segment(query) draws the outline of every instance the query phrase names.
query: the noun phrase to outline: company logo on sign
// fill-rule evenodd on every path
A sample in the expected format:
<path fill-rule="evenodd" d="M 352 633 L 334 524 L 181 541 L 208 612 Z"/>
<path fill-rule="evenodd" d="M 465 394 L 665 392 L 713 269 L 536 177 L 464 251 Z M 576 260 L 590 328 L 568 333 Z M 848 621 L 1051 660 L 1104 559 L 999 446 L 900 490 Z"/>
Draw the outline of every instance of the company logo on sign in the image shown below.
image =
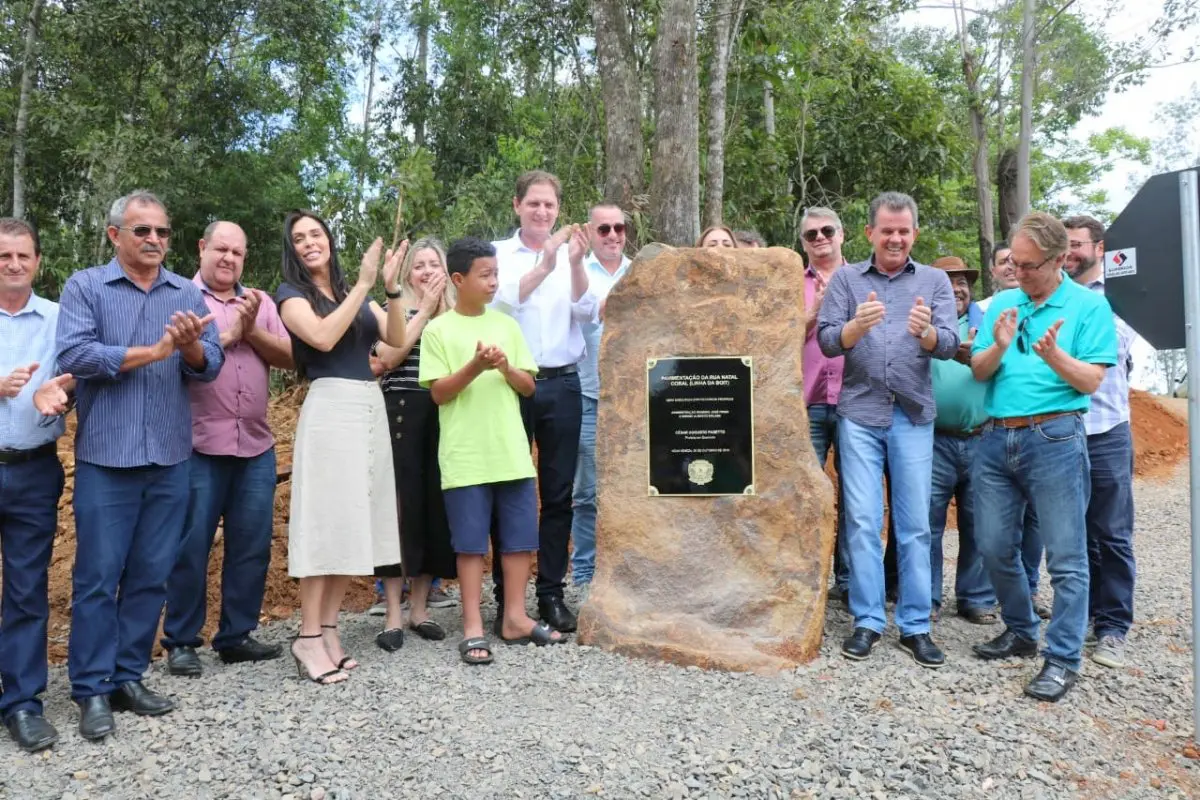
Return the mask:
<path fill-rule="evenodd" d="M 1106 278 L 1113 278 L 1137 275 L 1137 267 L 1136 248 L 1128 248 L 1105 253 L 1105 261 L 1104 270 Z"/>

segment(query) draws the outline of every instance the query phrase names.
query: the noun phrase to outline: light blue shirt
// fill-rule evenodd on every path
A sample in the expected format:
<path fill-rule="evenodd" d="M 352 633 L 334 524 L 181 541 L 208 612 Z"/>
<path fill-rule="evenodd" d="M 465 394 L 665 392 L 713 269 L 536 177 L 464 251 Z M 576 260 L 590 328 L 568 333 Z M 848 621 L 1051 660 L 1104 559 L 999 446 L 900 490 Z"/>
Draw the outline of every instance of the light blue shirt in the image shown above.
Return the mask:
<path fill-rule="evenodd" d="M 186 380 L 213 381 L 225 361 L 215 323 L 206 325 L 200 337 L 206 360 L 203 370 L 193 370 L 176 350 L 168 358 L 122 373 L 120 369 L 129 348 L 157 344 L 174 311 L 190 311 L 204 318 L 209 312 L 200 290 L 192 281 L 162 268 L 148 291 L 131 282 L 115 258 L 109 264 L 82 270 L 70 276 L 62 292 L 57 337 L 59 369 L 76 377 L 78 423 L 75 446 L 76 459 L 98 466 L 112 468 L 174 465 L 189 458 L 192 451 L 192 418 Z"/>
<path fill-rule="evenodd" d="M 50 425 L 41 425 L 43 418 L 33 405 L 33 395 L 45 380 L 56 375 L 55 334 L 59 310 L 57 303 L 32 295 L 24 307 L 14 315 L 0 309 L 0 376 L 7 376 L 16 369 L 36 362 L 40 366 L 16 398 L 0 398 L 0 450 L 22 450 L 33 449 L 54 441 L 65 432 L 65 421 L 60 417 Z"/>
<path fill-rule="evenodd" d="M 1057 320 L 1064 320 L 1057 337 L 1057 346 L 1074 358 L 1086 363 L 1112 366 L 1118 361 L 1118 344 L 1112 309 L 1103 296 L 1077 284 L 1063 274 L 1059 287 L 1038 308 L 1020 287 L 999 292 L 990 304 L 973 346 L 974 355 L 993 345 L 993 327 L 1000 313 L 1010 307 L 1018 310 L 1017 333 L 1002 358 L 999 368 L 988 383 L 985 406 L 989 416 L 996 418 L 1029 416 L 1047 413 L 1088 410 L 1091 396 L 1079 392 L 1058 375 L 1031 347 Z M 1019 339 L 1024 342 L 1025 352 L 1021 352 Z"/>
<path fill-rule="evenodd" d="M 598 368 L 598 358 L 603 328 L 603 322 L 585 322 L 581 326 L 585 342 L 585 355 L 579 366 L 581 389 L 583 395 L 598 400 L 600 386 Z M 584 265 L 589 277 L 589 292 L 595 296 L 598 303 L 604 301 L 614 285 L 625 275 L 631 262 L 628 257 L 623 256 L 620 266 L 615 273 L 610 274 L 592 253 L 585 261 Z"/>
<path fill-rule="evenodd" d="M 1106 433 L 1121 424 L 1130 422 L 1131 416 L 1129 398 L 1129 376 L 1132 346 L 1137 334 L 1119 317 L 1114 317 L 1118 339 L 1118 357 L 1116 365 L 1108 368 L 1100 388 L 1092 395 L 1090 408 L 1084 420 L 1086 433 L 1090 436 Z M 1087 288 L 1103 296 L 1105 291 L 1104 279 L 1102 277 L 1089 283 Z"/>

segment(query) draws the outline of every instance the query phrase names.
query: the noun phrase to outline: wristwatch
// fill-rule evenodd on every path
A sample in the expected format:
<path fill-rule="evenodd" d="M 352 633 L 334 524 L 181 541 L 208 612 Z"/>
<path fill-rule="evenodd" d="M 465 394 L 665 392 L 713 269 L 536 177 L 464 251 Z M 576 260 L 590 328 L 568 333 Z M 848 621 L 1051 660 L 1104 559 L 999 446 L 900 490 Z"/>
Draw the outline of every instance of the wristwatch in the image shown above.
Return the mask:
<path fill-rule="evenodd" d="M 385 288 L 385 296 L 389 299 L 399 299 L 402 295 L 402 290 L 393 293 Z"/>

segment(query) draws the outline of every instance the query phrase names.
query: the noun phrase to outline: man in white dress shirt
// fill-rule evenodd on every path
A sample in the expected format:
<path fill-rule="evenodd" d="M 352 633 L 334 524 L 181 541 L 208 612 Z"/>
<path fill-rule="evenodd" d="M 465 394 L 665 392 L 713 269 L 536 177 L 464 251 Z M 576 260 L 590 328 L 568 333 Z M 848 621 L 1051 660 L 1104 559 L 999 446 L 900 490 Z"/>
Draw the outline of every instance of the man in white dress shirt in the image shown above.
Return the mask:
<path fill-rule="evenodd" d="M 589 279 L 582 259 L 589 245 L 586 233 L 578 226 L 565 226 L 552 236 L 561 200 L 561 182 L 548 172 L 531 171 L 518 178 L 513 206 L 521 226 L 510 239 L 495 241 L 500 286 L 493 306 L 517 319 L 538 367 L 534 397 L 521 400 L 527 436 L 537 444 L 538 482 L 541 505 L 539 531 L 538 574 L 536 584 L 539 616 L 560 632 L 574 632 L 577 620 L 563 599 L 572 521 L 572 486 L 576 468 L 582 411 L 578 365 L 586 350 L 581 324 L 598 321 L 598 301 L 588 290 Z M 504 577 L 496 570 L 496 599 L 502 605 Z"/>

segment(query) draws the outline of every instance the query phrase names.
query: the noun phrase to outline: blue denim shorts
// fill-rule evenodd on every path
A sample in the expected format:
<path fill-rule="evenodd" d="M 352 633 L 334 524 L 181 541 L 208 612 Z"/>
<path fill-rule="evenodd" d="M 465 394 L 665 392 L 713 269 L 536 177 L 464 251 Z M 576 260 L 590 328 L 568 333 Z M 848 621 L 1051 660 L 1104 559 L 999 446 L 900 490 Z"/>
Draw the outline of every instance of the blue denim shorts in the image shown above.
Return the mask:
<path fill-rule="evenodd" d="M 443 491 L 453 550 L 458 554 L 485 555 L 488 551 L 493 517 L 496 521 L 499 553 L 533 552 L 539 550 L 539 539 L 536 492 L 533 478 L 460 487 Z"/>

